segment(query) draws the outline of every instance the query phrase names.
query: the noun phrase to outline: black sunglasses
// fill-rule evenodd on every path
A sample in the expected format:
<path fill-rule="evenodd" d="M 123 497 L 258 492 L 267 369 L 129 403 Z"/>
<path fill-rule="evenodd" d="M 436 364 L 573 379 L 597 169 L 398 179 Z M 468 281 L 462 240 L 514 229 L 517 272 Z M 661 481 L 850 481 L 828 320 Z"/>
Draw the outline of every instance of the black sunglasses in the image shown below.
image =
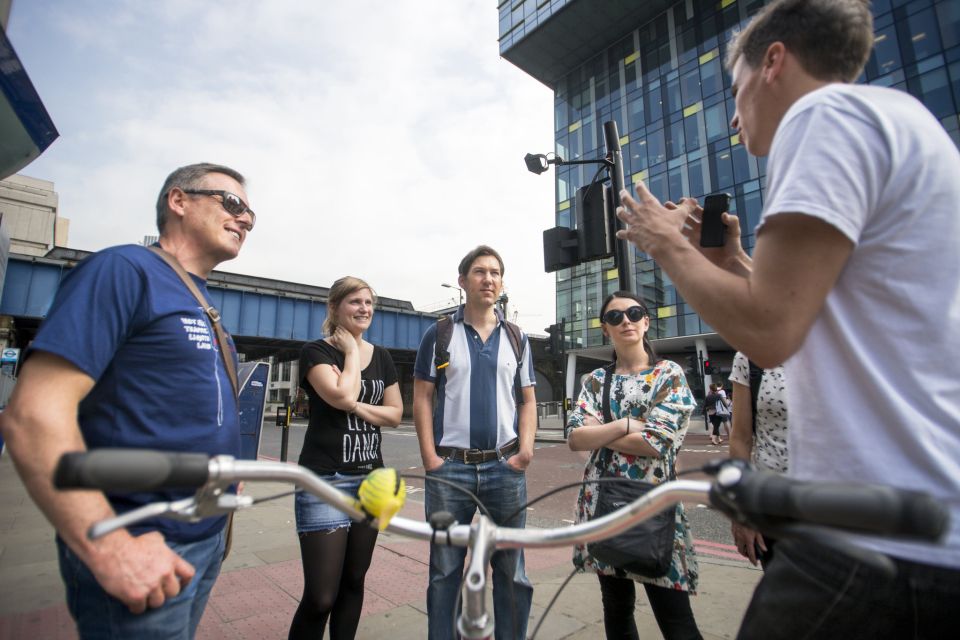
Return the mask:
<path fill-rule="evenodd" d="M 246 212 L 250 213 L 251 220 L 250 229 L 254 227 L 256 220 L 256 215 L 239 196 L 231 192 L 223 190 L 191 189 L 183 189 L 184 193 L 192 195 L 199 195 L 220 196 L 222 205 L 225 211 L 235 217 L 239 217 Z"/>
<path fill-rule="evenodd" d="M 630 307 L 624 311 L 613 309 L 604 313 L 601 319 L 603 323 L 613 326 L 621 324 L 625 316 L 632 322 L 637 323 L 646 315 L 646 311 L 639 305 L 635 305 Z"/>

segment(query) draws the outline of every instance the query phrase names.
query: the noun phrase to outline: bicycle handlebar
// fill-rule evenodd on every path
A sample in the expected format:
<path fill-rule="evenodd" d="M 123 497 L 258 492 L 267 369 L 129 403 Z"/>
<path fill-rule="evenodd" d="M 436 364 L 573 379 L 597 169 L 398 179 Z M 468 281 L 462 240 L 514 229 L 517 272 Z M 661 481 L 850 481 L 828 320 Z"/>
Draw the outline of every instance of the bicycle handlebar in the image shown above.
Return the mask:
<path fill-rule="evenodd" d="M 754 470 L 745 472 L 745 464 L 728 463 L 720 471 L 710 496 L 710 503 L 738 520 L 749 522 L 757 528 L 774 527 L 793 522 L 816 524 L 853 532 L 897 536 L 936 541 L 947 531 L 950 515 L 945 508 L 928 495 L 913 491 L 884 486 L 862 484 L 818 483 L 795 480 L 770 472 Z"/>
<path fill-rule="evenodd" d="M 907 537 L 936 542 L 948 528 L 948 511 L 928 495 L 884 486 L 804 482 L 752 468 L 744 462 L 730 460 L 719 465 L 715 482 L 680 480 L 664 483 L 633 503 L 612 514 L 574 526 L 549 529 L 515 529 L 498 526 L 496 534 L 498 548 L 564 546 L 610 537 L 682 499 L 705 499 L 732 518 L 760 529 L 798 522 L 814 524 L 855 532 Z M 212 481 L 225 485 L 242 480 L 268 480 L 290 482 L 306 489 L 358 520 L 365 518 L 352 499 L 302 467 L 272 462 L 236 460 L 229 457 L 127 449 L 101 449 L 91 452 L 64 454 L 56 469 L 54 483 L 59 489 L 84 488 L 119 492 L 193 487 L 198 488 Z M 433 531 L 426 522 L 395 518 L 389 528 L 421 540 L 450 535 L 449 544 L 464 544 L 469 537 L 465 529 L 453 527 L 445 534 Z"/>
<path fill-rule="evenodd" d="M 91 452 L 76 452 L 63 455 L 57 466 L 54 476 L 54 486 L 61 489 L 97 489 L 105 491 L 127 492 L 168 489 L 199 488 L 208 482 L 210 458 L 207 454 L 191 453 L 177 453 L 148 450 L 124 449 L 99 449 Z"/>

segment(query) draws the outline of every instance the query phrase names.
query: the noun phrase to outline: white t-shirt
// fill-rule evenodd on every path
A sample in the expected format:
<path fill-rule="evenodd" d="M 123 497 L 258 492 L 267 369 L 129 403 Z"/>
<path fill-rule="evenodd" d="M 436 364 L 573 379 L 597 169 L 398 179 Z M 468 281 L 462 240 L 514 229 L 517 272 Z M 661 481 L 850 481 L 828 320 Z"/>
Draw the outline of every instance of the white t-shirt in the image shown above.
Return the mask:
<path fill-rule="evenodd" d="M 942 547 L 857 536 L 857 542 L 897 557 L 960 569 L 960 259 L 960 154 L 940 124 L 919 102 L 905 92 L 878 87 L 833 84 L 806 95 L 789 108 L 776 132 L 769 159 L 766 205 L 757 233 L 769 218 L 780 213 L 803 213 L 829 222 L 856 245 L 800 350 L 785 363 L 788 385 L 790 474 L 803 479 L 881 483 L 928 492 L 951 509 L 952 528 Z"/>
<path fill-rule="evenodd" d="M 751 452 L 751 460 L 756 467 L 782 473 L 788 472 L 788 430 L 787 409 L 783 366 L 764 370 L 758 391 L 756 425 Z M 750 379 L 749 362 L 744 354 L 737 352 L 734 357 L 731 374 L 729 380 L 750 388 Z"/>

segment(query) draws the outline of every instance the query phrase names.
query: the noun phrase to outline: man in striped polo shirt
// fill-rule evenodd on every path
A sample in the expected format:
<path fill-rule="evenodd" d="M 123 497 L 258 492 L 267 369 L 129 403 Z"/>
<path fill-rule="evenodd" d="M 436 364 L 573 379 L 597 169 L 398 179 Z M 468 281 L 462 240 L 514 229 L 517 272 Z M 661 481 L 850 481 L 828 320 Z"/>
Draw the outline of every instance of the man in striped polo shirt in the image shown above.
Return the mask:
<path fill-rule="evenodd" d="M 478 496 L 497 524 L 522 528 L 525 523 L 526 484 L 524 472 L 532 459 L 536 426 L 534 375 L 531 352 L 526 335 L 518 332 L 513 336 L 496 303 L 502 289 L 503 261 L 495 250 L 483 244 L 467 254 L 460 263 L 458 283 L 466 295 L 466 302 L 452 316 L 452 331 L 434 325 L 424 335 L 415 361 L 414 416 L 423 463 L 427 476 L 425 510 L 428 518 L 437 511 L 448 511 L 461 523 L 470 523 L 478 507 L 465 493 L 428 478 L 436 478 L 457 484 Z M 524 571 L 523 550 L 506 550 L 493 553 L 493 597 L 497 640 L 525 638 L 533 590 Z M 427 597 L 429 640 L 451 639 L 466 551 L 462 548 L 433 545 L 430 554 L 430 578 Z M 446 349 L 436 349 L 438 334 L 443 342 L 445 333 L 450 338 Z M 518 334 L 519 358 L 512 342 Z M 444 351 L 442 359 L 438 370 L 438 351 Z"/>

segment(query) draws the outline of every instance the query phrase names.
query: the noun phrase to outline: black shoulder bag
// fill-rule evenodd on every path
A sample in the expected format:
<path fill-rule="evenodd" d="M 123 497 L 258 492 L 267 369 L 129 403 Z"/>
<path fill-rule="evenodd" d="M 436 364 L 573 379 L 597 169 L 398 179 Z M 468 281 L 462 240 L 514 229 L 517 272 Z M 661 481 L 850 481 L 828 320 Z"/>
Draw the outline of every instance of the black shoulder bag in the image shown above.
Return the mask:
<path fill-rule="evenodd" d="M 587 551 L 596 560 L 621 570 L 651 578 L 657 578 L 666 575 L 671 565 L 674 546 L 676 510 L 675 506 L 664 510 L 651 518 L 611 538 L 587 544 Z M 655 485 L 640 481 L 598 482 L 598 494 L 596 507 L 592 519 L 599 518 L 627 505 L 651 490 Z M 615 363 L 605 367 L 602 397 L 602 407 L 604 422 L 611 422 L 609 395 Z M 609 478 L 605 471 L 613 452 L 604 446 L 596 455 L 602 458 L 601 478 Z M 670 478 L 675 476 L 672 464 Z"/>

